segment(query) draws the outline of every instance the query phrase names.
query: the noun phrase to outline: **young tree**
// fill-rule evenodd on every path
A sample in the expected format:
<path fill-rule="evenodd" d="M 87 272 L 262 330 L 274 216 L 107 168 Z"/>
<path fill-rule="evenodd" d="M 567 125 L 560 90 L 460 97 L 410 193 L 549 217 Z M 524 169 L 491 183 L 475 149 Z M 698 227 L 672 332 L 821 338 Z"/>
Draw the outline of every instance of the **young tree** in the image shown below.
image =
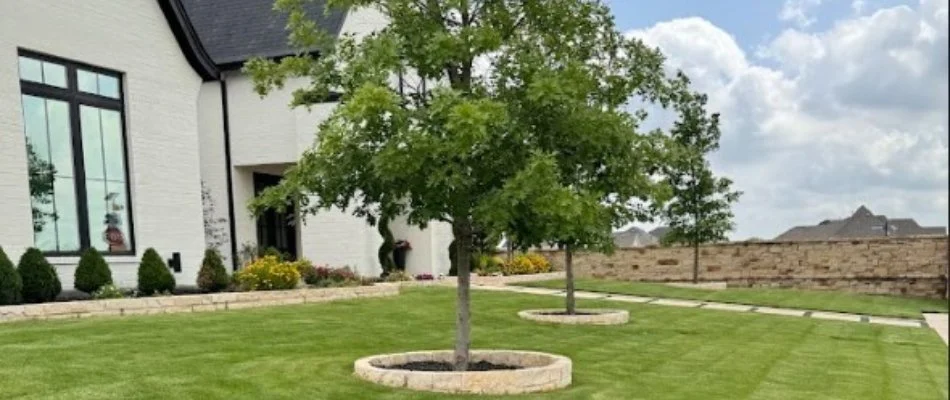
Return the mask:
<path fill-rule="evenodd" d="M 662 213 L 670 227 L 663 239 L 665 243 L 681 243 L 691 245 L 694 253 L 692 281 L 697 284 L 699 280 L 699 244 L 727 239 L 725 234 L 733 228 L 731 204 L 737 201 L 742 192 L 731 190 L 732 181 L 726 178 L 715 177 L 705 156 L 717 149 L 720 135 L 718 114 L 709 115 L 706 110 L 707 96 L 700 94 L 685 92 L 676 106 L 680 115 L 671 132 L 671 158 L 664 175 L 669 186 L 672 190 L 672 199 L 662 207 Z M 680 76 L 681 81 L 688 82 L 685 77 Z"/>
<path fill-rule="evenodd" d="M 307 106 L 323 100 L 331 90 L 341 93 L 341 104 L 321 126 L 316 144 L 286 174 L 281 184 L 267 190 L 250 205 L 255 212 L 267 207 L 285 207 L 288 200 L 313 213 L 333 206 L 371 219 L 398 198 L 409 223 L 423 227 L 432 220 L 450 224 L 456 241 L 458 275 L 455 368 L 462 371 L 468 366 L 470 335 L 470 260 L 477 232 L 499 233 L 489 227 L 507 227 L 506 220 L 523 221 L 518 215 L 507 216 L 491 207 L 509 199 L 524 199 L 527 192 L 519 185 L 510 183 L 543 178 L 561 182 L 557 175 L 575 160 L 600 151 L 637 145 L 641 139 L 635 128 L 642 114 L 630 115 L 622 106 L 632 94 L 653 101 L 666 95 L 660 53 L 618 32 L 607 7 L 599 0 L 494 1 L 466 0 L 328 0 L 328 7 L 374 7 L 387 17 L 390 25 L 359 40 L 349 35 L 331 41 L 304 13 L 300 0 L 278 0 L 276 8 L 289 12 L 290 41 L 303 51 L 278 62 L 260 59 L 249 61 L 245 67 L 261 96 L 280 86 L 290 77 L 309 77 L 311 84 L 294 91 L 292 106 Z M 577 190 L 564 184 L 544 189 L 543 197 L 572 202 L 569 213 L 586 212 L 604 191 L 581 187 Z M 580 170 L 595 175 L 608 171 L 614 178 L 635 167 L 629 181 L 644 179 L 637 158 L 597 156 Z M 553 133 L 533 113 L 579 95 L 592 101 L 584 107 L 559 109 L 579 115 Z M 619 198 L 628 199 L 637 186 L 623 184 Z M 475 69 L 476 61 L 489 65 L 483 72 Z M 597 127 L 571 133 L 585 123 Z M 579 154 L 574 159 L 560 154 L 569 150 Z M 616 206 L 618 214 L 627 215 L 629 208 Z"/>
<path fill-rule="evenodd" d="M 51 205 L 53 201 L 55 173 L 55 166 L 40 155 L 36 153 L 32 145 L 28 141 L 27 145 L 29 185 L 32 203 L 33 228 L 35 232 L 41 232 L 48 220 L 54 220 L 58 217 L 52 209 Z"/>

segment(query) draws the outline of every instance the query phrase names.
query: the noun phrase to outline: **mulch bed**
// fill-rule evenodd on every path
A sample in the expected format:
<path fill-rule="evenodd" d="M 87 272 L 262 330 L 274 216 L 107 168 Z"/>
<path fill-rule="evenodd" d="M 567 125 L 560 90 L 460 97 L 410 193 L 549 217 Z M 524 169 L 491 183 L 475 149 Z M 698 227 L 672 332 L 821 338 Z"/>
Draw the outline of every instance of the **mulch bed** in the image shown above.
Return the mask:
<path fill-rule="evenodd" d="M 535 313 L 538 315 L 545 315 L 568 316 L 572 315 L 577 316 L 583 316 L 598 315 L 601 313 L 590 312 L 586 312 L 578 311 L 573 314 L 569 314 L 565 311 L 550 311 L 552 312 L 547 312 Z"/>
<path fill-rule="evenodd" d="M 401 364 L 385 366 L 379 366 L 379 368 L 397 370 L 423 371 L 428 372 L 454 372 L 453 364 L 448 362 L 432 361 L 423 361 L 421 362 L 412 362 Z M 486 361 L 481 361 L 473 363 L 469 363 L 466 371 L 482 371 L 505 370 L 510 370 L 523 369 L 524 367 L 490 363 Z"/>

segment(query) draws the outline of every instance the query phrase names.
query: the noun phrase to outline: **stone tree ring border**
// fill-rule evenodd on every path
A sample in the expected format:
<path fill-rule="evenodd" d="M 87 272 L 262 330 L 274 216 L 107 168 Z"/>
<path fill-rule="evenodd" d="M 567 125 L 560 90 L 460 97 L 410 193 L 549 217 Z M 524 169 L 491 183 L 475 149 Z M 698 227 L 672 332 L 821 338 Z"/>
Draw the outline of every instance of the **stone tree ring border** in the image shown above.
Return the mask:
<path fill-rule="evenodd" d="M 531 393 L 555 390 L 569 386 L 572 380 L 572 363 L 569 358 L 552 354 L 527 351 L 503 350 L 472 350 L 470 362 L 486 361 L 491 363 L 523 367 L 519 369 L 482 371 L 444 372 L 416 371 L 404 369 L 388 369 L 383 367 L 414 362 L 436 361 L 441 362 L 452 362 L 455 354 L 450 350 L 439 350 L 377 355 L 359 359 L 354 364 L 354 373 L 357 377 L 378 384 L 391 387 L 433 392 L 460 394 L 478 394 L 497 395 Z"/>
<path fill-rule="evenodd" d="M 615 309 L 577 309 L 578 314 L 572 315 L 556 314 L 565 312 L 563 308 L 557 309 L 543 309 L 525 310 L 518 313 L 520 318 L 540 322 L 579 325 L 617 325 L 626 324 L 629 320 L 629 313 L 627 310 Z"/>

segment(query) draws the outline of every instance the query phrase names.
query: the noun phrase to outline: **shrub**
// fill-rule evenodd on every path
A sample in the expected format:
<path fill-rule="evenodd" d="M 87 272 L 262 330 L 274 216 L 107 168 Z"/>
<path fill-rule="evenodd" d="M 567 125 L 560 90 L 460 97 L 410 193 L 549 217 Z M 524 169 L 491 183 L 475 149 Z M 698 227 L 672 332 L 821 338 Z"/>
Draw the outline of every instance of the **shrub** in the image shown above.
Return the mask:
<path fill-rule="evenodd" d="M 549 260 L 545 257 L 537 253 L 529 253 L 525 255 L 530 261 L 533 265 L 534 269 L 534 273 L 545 273 L 551 271 L 551 266 Z"/>
<path fill-rule="evenodd" d="M 12 262 L 7 256 L 0 246 L 0 305 L 8 305 L 19 304 L 22 300 L 22 292 L 23 284 L 20 276 Z"/>
<path fill-rule="evenodd" d="M 176 285 L 175 279 L 165 263 L 156 251 L 152 248 L 148 248 L 143 255 L 138 271 L 138 291 L 144 295 L 152 295 L 165 292 L 172 292 Z"/>
<path fill-rule="evenodd" d="M 485 254 L 478 255 L 476 264 L 473 269 L 476 272 L 480 275 L 491 275 L 502 271 L 502 267 L 505 262 L 502 258 Z"/>
<path fill-rule="evenodd" d="M 262 290 L 283 290 L 292 289 L 296 287 L 300 279 L 300 274 L 296 265 L 290 262 L 282 262 L 275 256 L 265 256 L 252 262 L 236 274 L 236 279 L 242 289 L 251 291 Z"/>
<path fill-rule="evenodd" d="M 404 271 L 397 270 L 392 272 L 385 277 L 385 282 L 393 282 L 412 281 L 413 277 Z"/>
<path fill-rule="evenodd" d="M 74 280 L 74 287 L 78 290 L 87 293 L 91 293 L 95 292 L 100 288 L 113 282 L 110 269 L 108 265 L 100 253 L 94 248 L 90 248 L 83 252 L 78 265 L 75 271 Z"/>
<path fill-rule="evenodd" d="M 363 279 L 348 267 L 336 268 L 331 268 L 327 266 L 315 267 L 308 271 L 304 281 L 309 285 L 320 287 L 328 287 L 355 286 L 360 285 Z M 396 274 L 394 271 L 391 275 Z"/>
<path fill-rule="evenodd" d="M 328 279 L 330 274 L 330 268 L 327 266 L 311 266 L 305 269 L 301 274 L 302 278 L 306 284 L 311 285 L 317 285 L 321 281 Z"/>
<path fill-rule="evenodd" d="M 534 274 L 549 272 L 550 270 L 550 264 L 546 258 L 537 254 L 522 254 L 517 256 L 516 256 L 509 262 L 503 264 L 501 268 L 503 273 L 506 275 Z"/>
<path fill-rule="evenodd" d="M 206 292 L 218 292 L 227 288 L 230 280 L 220 255 L 216 249 L 206 249 L 202 262 L 201 268 L 198 273 L 196 284 L 202 290 Z"/>
<path fill-rule="evenodd" d="M 48 262 L 41 252 L 41 251 L 35 248 L 30 248 L 20 258 L 17 270 L 22 280 L 22 298 L 25 303 L 40 303 L 54 300 L 60 293 L 62 289 L 56 270 Z"/>
<path fill-rule="evenodd" d="M 109 284 L 104 285 L 99 288 L 91 294 L 93 299 L 106 299 L 125 298 L 125 292 L 110 282 Z"/>

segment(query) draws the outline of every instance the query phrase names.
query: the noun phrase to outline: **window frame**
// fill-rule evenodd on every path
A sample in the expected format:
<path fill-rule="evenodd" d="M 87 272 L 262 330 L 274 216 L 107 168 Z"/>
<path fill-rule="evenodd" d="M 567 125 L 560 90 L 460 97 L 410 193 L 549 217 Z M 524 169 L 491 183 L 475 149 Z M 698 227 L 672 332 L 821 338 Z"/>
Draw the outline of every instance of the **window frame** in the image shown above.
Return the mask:
<path fill-rule="evenodd" d="M 101 252 L 105 256 L 135 256 L 136 250 L 133 204 L 130 175 L 129 150 L 125 103 L 125 90 L 124 73 L 39 52 L 18 48 L 18 57 L 25 57 L 41 61 L 59 64 L 65 67 L 67 88 L 62 88 L 39 82 L 35 82 L 22 79 L 17 75 L 20 85 L 20 96 L 27 95 L 66 102 L 68 106 L 73 164 L 79 245 L 79 251 L 44 251 L 44 255 L 51 257 L 61 257 L 78 256 L 91 247 L 89 215 L 86 181 L 85 159 L 83 149 L 80 110 L 81 105 L 118 112 L 121 125 L 125 195 L 127 202 L 126 207 L 128 211 L 128 250 L 115 252 Z M 93 93 L 83 92 L 78 89 L 78 69 L 108 76 L 116 79 L 118 86 L 118 98 L 113 98 Z"/>

